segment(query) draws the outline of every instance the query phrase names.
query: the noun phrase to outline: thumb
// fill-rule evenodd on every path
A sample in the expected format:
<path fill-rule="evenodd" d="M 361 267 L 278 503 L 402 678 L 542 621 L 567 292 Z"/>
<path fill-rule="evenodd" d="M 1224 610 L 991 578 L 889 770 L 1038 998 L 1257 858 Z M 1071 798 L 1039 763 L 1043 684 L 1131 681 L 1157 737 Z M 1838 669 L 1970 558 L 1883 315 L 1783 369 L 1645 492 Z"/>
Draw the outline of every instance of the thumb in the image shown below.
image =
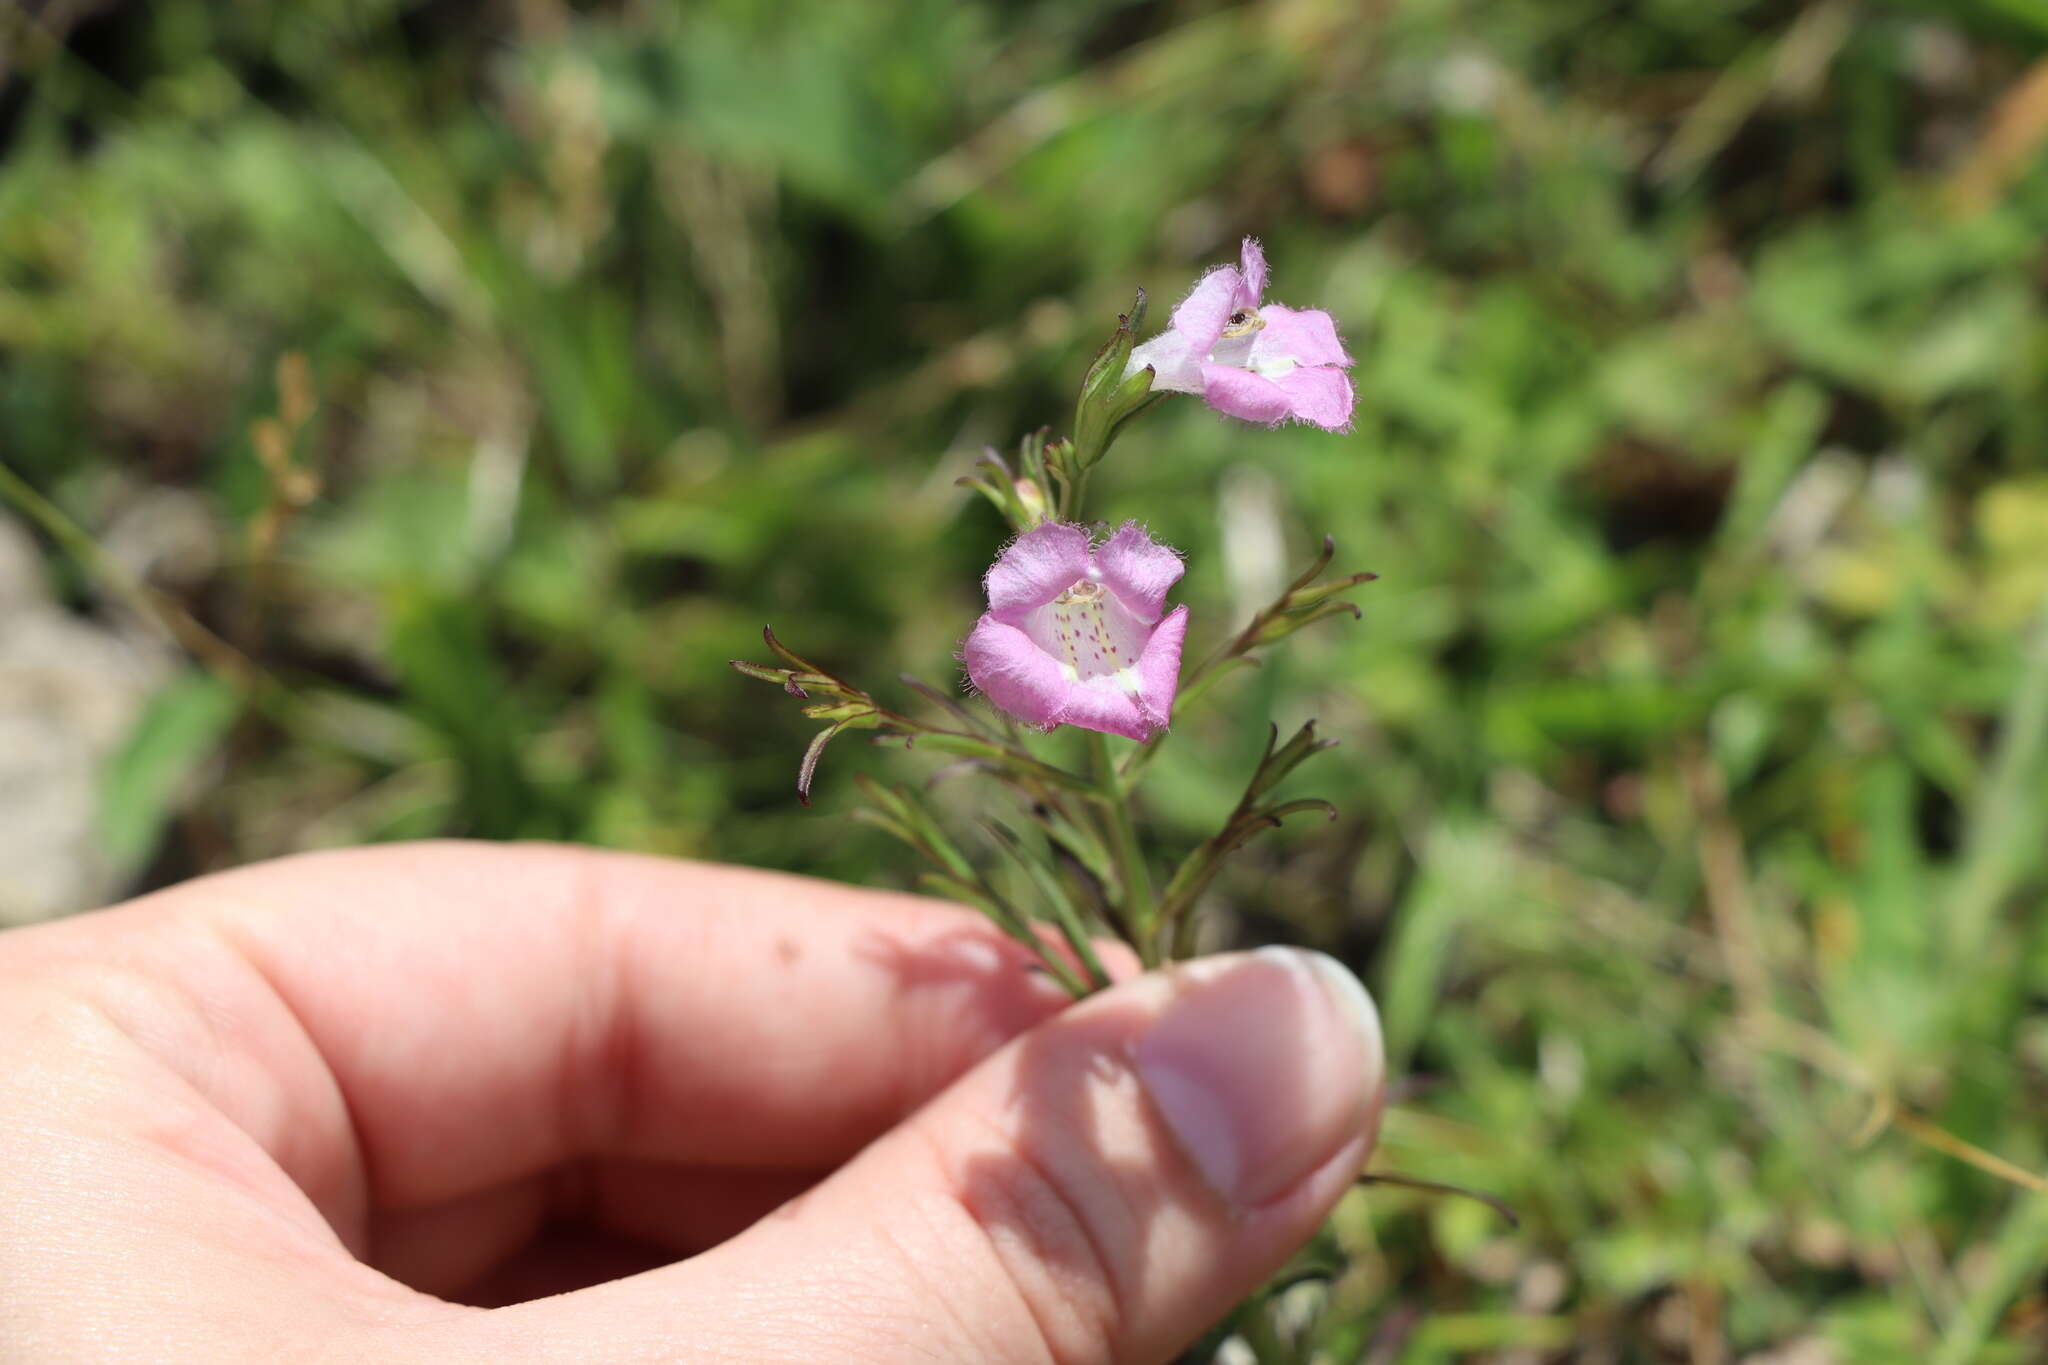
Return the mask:
<path fill-rule="evenodd" d="M 491 1316 L 527 1350 L 594 1360 L 1028 1362 L 1122 1364 L 1168 1360 L 1274 1272 L 1315 1229 L 1360 1170 L 1378 1130 L 1384 1067 L 1377 1015 L 1362 985 L 1332 958 L 1291 949 L 1216 957 L 1114 987 L 1012 1041 L 821 1185 L 721 1247 L 675 1267 Z"/>

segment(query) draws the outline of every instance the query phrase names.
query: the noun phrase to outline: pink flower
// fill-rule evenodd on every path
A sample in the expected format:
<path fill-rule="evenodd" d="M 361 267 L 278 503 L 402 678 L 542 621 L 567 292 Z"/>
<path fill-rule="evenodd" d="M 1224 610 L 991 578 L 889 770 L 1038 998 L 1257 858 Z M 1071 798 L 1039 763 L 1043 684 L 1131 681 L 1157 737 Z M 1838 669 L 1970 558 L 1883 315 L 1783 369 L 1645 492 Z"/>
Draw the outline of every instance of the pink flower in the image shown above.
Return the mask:
<path fill-rule="evenodd" d="M 1348 427 L 1354 403 L 1352 383 L 1343 371 L 1354 363 L 1343 347 L 1329 313 L 1260 303 L 1268 268 L 1257 240 L 1243 239 L 1240 267 L 1220 266 L 1208 272 L 1174 311 L 1169 330 L 1133 349 L 1126 375 L 1148 366 L 1154 370 L 1153 390 L 1200 394 L 1215 410 L 1250 421 L 1273 424 L 1292 418 L 1336 431 Z"/>
<path fill-rule="evenodd" d="M 1166 593 L 1184 572 L 1175 551 L 1156 542 L 1135 522 L 1127 523 L 1097 549 L 1080 526 L 1048 521 L 1025 533 L 1005 549 L 984 579 L 990 606 L 965 642 L 962 655 L 971 681 L 999 708 L 1027 724 L 1050 730 L 1061 723 L 1142 740 L 1169 724 L 1188 617 L 1183 605 L 1162 617 Z"/>

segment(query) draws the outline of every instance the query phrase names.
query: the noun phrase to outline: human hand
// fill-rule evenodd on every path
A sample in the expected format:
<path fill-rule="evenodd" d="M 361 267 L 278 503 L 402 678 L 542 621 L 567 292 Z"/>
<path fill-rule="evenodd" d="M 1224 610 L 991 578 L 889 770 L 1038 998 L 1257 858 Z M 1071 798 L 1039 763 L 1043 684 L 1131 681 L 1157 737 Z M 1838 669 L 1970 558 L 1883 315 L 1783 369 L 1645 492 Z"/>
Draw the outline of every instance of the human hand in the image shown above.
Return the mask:
<path fill-rule="evenodd" d="M 0 1350 L 8 1361 L 403 1362 L 1145 1362 L 1167 1360 L 1266 1278 L 1313 1230 L 1361 1168 L 1378 1126 L 1382 1072 L 1377 1026 L 1362 990 L 1328 960 L 1269 950 L 1129 980 L 1073 1008 L 980 918 L 937 903 L 756 872 L 554 847 L 432 844 L 309 855 L 191 882 L 114 910 L 0 936 Z"/>

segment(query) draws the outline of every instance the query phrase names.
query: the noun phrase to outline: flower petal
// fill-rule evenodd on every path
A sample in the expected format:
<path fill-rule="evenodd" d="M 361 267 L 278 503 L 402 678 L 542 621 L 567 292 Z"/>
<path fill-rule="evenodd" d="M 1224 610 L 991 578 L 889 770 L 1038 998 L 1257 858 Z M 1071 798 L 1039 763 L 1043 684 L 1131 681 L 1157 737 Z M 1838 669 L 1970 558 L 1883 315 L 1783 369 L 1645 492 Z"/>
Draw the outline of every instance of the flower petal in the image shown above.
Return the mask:
<path fill-rule="evenodd" d="M 1237 268 L 1222 265 L 1208 271 L 1172 313 L 1172 329 L 1180 334 L 1194 357 L 1204 357 L 1217 341 L 1233 312 L 1244 306 L 1239 301 L 1246 283 Z"/>
<path fill-rule="evenodd" d="M 1065 706 L 1059 718 L 1059 722 L 1143 741 L 1160 726 L 1145 715 L 1136 691 L 1128 689 L 1117 679 L 1132 676 L 1128 674 L 1099 678 L 1074 684 L 1065 699 Z"/>
<path fill-rule="evenodd" d="M 1172 549 L 1155 541 L 1137 521 L 1128 521 L 1094 553 L 1095 575 L 1147 627 L 1158 621 L 1169 589 L 1184 574 L 1184 563 Z"/>
<path fill-rule="evenodd" d="M 1184 634 L 1185 607 L 1167 619 L 1179 627 L 1163 648 L 1156 634 L 1134 669 L 1085 681 L 1071 680 L 1054 659 L 1017 628 L 984 614 L 961 650 L 971 681 L 994 705 L 1024 723 L 1047 730 L 1063 723 L 1142 740 L 1164 723 L 1148 719 L 1143 694 L 1158 716 L 1169 714 L 1177 679 L 1180 634 Z"/>
<path fill-rule="evenodd" d="M 1297 310 L 1274 304 L 1260 309 L 1259 317 L 1266 324 L 1254 335 L 1250 368 L 1261 368 L 1260 362 L 1284 359 L 1301 366 L 1350 365 L 1354 363 L 1341 342 L 1330 314 L 1320 310 Z"/>
<path fill-rule="evenodd" d="M 1257 309 L 1263 294 L 1267 279 L 1267 265 L 1261 245 L 1255 238 L 1247 236 L 1242 240 L 1240 270 L 1244 283 L 1244 297 L 1237 303 L 1237 307 Z"/>
<path fill-rule="evenodd" d="M 1166 616 L 1152 635 L 1137 665 L 1139 684 L 1137 702 L 1140 712 L 1155 730 L 1169 725 L 1178 687 L 1178 677 L 1188 619 L 1188 608 L 1183 604 Z"/>
<path fill-rule="evenodd" d="M 1346 429 L 1350 424 L 1354 402 L 1352 381 L 1342 370 L 1331 366 L 1301 367 L 1272 382 L 1286 394 L 1292 415 L 1298 419 L 1334 431 Z"/>
<path fill-rule="evenodd" d="M 997 707 L 1026 724 L 1049 730 L 1061 721 L 1068 693 L 1075 687 L 1052 658 L 1019 629 L 997 620 L 992 613 L 982 616 L 962 647 L 962 658 L 971 681 Z"/>
<path fill-rule="evenodd" d="M 1125 373 L 1126 378 L 1149 365 L 1154 371 L 1152 391 L 1171 391 L 1199 394 L 1202 390 L 1199 360 L 1184 332 L 1168 330 L 1134 348 Z"/>
<path fill-rule="evenodd" d="M 1017 538 L 1002 553 L 984 578 L 991 614 L 1008 619 L 1045 604 L 1087 576 L 1089 565 L 1089 538 L 1085 529 L 1060 522 L 1045 522 Z"/>
<path fill-rule="evenodd" d="M 1291 398 L 1275 382 L 1245 370 L 1218 364 L 1205 364 L 1202 368 L 1205 400 L 1217 411 L 1252 422 L 1272 424 L 1285 420 L 1292 412 Z"/>

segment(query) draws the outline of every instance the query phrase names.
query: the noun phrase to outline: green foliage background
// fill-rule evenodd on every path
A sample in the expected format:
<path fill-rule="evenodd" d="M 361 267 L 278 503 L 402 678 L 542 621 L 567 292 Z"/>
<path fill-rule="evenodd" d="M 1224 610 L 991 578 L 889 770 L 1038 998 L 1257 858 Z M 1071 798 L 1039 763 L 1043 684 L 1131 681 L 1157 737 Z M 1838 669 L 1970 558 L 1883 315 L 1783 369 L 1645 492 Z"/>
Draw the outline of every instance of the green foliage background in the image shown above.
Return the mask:
<path fill-rule="evenodd" d="M 1266 241 L 1279 300 L 1332 310 L 1359 358 L 1356 432 L 1251 431 L 1181 399 L 1140 422 L 1098 477 L 1095 507 L 1187 550 L 1197 649 L 1227 632 L 1329 532 L 1343 568 L 1376 568 L 1362 624 L 1321 626 L 1181 719 L 1146 791 L 1167 854 L 1199 840 L 1235 799 L 1269 716 L 1343 741 L 1294 785 L 1339 802 L 1343 820 L 1256 844 L 1218 887 L 1219 939 L 1304 941 L 1339 952 L 1376 987 L 1398 1072 L 1427 1080 L 1389 1118 L 1381 1166 L 1496 1191 L 1524 1214 L 1515 1234 L 1477 1205 L 1377 1190 L 1336 1220 L 1349 1261 L 1317 1331 L 1327 1361 L 2016 1361 L 2048 1358 L 2048 1199 L 1934 1150 L 1943 1134 L 2048 1171 L 2048 936 L 2039 907 L 2048 811 L 2048 310 L 2040 0 L 1269 0 L 1251 4 L 832 0 L 160 3 L 10 10 L 0 169 L 0 427 L 5 463 L 91 534 L 153 485 L 197 489 L 218 518 L 219 566 L 171 599 L 283 686 L 252 685 L 217 653 L 153 706 L 109 783 L 108 840 L 146 884 L 307 846 L 435 834 L 560 838 L 907 885 L 916 869 L 848 812 L 853 772 L 930 772 L 934 760 L 837 743 L 808 814 L 790 799 L 807 726 L 770 691 L 726 670 L 770 622 L 791 645 L 888 696 L 900 671 L 947 682 L 1001 525 L 952 483 L 984 445 L 1066 417 L 1085 361 L 1138 284 L 1164 304 L 1250 232 Z M 318 406 L 286 443 L 320 493 L 290 516 L 258 449 L 287 352 L 304 355 Z M 52 538 L 49 558 L 81 612 L 104 608 L 108 583 Z"/>

